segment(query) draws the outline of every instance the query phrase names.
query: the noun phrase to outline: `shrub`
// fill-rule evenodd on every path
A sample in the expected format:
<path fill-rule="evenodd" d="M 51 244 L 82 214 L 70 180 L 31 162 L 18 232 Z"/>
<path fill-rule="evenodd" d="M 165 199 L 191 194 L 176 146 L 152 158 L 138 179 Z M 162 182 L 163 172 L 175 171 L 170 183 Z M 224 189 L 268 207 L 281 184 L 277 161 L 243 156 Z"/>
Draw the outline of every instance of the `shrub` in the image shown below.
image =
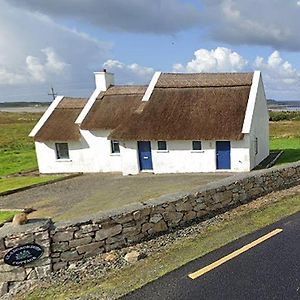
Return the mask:
<path fill-rule="evenodd" d="M 290 121 L 295 120 L 300 121 L 300 111 L 270 111 L 269 114 L 269 120 L 272 121 L 276 122 L 279 121 Z"/>

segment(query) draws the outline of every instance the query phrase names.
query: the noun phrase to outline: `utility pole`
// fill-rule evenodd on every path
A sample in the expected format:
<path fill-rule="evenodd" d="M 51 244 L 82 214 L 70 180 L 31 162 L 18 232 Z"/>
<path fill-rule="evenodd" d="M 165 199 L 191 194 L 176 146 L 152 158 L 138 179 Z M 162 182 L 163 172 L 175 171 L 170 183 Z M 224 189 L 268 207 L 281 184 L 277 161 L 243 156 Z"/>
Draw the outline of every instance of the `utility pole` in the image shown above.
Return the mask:
<path fill-rule="evenodd" d="M 57 97 L 57 92 L 56 94 L 53 87 L 51 87 L 51 93 L 48 93 L 48 95 L 53 97 L 53 100 L 55 100 L 56 95 Z"/>

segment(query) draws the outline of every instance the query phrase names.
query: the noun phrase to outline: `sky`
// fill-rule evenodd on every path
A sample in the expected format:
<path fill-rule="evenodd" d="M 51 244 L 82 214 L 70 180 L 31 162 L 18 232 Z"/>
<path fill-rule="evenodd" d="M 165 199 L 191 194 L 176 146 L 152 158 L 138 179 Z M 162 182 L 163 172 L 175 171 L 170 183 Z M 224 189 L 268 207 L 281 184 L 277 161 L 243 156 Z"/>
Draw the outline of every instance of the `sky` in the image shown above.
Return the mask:
<path fill-rule="evenodd" d="M 279 100 L 300 100 L 300 41 L 299 37 L 300 19 L 300 0 L 125 0 L 53 0 L 49 1 L 31 0 L 0 0 L 0 102 L 25 101 L 50 101 L 49 91 L 52 86 L 59 95 L 79 97 L 89 97 L 95 88 L 93 72 L 100 71 L 104 68 L 114 73 L 116 84 L 148 84 L 155 71 L 172 72 L 247 72 L 261 69 L 267 98 Z"/>

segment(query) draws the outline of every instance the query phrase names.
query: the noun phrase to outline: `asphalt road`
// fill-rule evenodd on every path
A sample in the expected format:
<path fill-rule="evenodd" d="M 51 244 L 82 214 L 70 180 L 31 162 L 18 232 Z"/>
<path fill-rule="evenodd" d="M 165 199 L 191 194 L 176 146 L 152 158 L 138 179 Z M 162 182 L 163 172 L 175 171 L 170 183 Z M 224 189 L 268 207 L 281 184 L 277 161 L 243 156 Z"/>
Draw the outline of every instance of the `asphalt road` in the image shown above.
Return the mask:
<path fill-rule="evenodd" d="M 172 272 L 132 293 L 122 298 L 123 300 L 142 299 L 160 300 L 173 299 L 203 299 L 207 300 L 214 299 L 228 299 L 232 300 L 239 299 L 300 299 L 300 213 L 296 214 L 225 246 Z M 273 231 L 273 230 L 279 228 L 284 230 L 277 234 L 216 268 L 193 280 L 188 277 L 188 275 L 212 263 L 242 247 Z"/>

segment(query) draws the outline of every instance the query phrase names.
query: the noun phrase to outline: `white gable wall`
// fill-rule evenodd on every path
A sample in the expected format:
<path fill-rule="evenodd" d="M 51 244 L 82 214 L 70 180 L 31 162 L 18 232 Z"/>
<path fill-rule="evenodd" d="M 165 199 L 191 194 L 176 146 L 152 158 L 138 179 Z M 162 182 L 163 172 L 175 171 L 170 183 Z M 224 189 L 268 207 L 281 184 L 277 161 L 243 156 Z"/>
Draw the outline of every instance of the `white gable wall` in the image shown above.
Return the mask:
<path fill-rule="evenodd" d="M 266 99 L 262 80 L 260 75 L 257 93 L 253 115 L 250 132 L 250 165 L 251 169 L 253 168 L 269 155 L 269 118 Z M 259 153 L 255 154 L 256 149 L 255 144 L 255 139 L 258 138 L 258 152 Z"/>
<path fill-rule="evenodd" d="M 85 172 L 121 172 L 121 159 L 120 154 L 112 154 L 110 141 L 106 139 L 110 131 L 96 131 L 92 132 L 85 130 L 80 130 L 82 136 L 80 141 L 74 142 L 68 142 L 70 159 L 68 160 L 57 159 L 56 156 L 55 142 L 48 142 L 44 143 L 40 142 L 35 142 L 37 158 L 38 159 L 39 169 L 41 173 L 62 173 Z"/>

